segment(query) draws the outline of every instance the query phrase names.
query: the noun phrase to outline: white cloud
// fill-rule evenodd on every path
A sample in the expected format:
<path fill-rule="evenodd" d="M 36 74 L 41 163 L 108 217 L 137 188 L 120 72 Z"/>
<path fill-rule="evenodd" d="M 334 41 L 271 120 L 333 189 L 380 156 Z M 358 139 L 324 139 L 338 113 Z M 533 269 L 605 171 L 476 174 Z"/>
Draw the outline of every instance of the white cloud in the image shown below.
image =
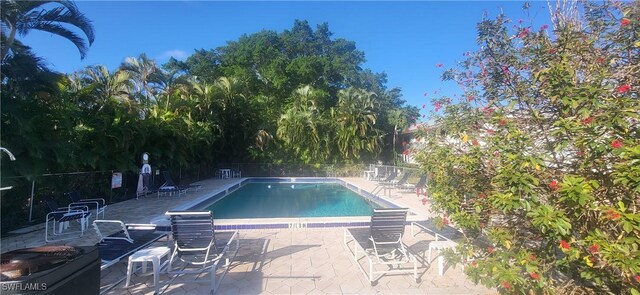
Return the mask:
<path fill-rule="evenodd" d="M 179 60 L 185 59 L 188 55 L 184 50 L 176 49 L 172 49 L 174 50 L 169 50 L 162 53 L 158 58 L 160 60 L 165 60 L 171 58 L 169 57 L 173 57 Z"/>

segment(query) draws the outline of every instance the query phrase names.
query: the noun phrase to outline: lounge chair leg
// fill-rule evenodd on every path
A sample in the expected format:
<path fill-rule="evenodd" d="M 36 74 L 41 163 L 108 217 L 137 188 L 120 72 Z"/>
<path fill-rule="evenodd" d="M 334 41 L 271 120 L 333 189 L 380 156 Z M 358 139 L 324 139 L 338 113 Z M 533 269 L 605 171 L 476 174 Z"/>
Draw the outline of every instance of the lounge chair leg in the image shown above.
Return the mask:
<path fill-rule="evenodd" d="M 369 263 L 369 279 L 372 286 L 373 284 L 373 267 L 371 261 Z"/>
<path fill-rule="evenodd" d="M 131 260 L 131 257 L 129 257 L 127 272 L 126 282 L 125 283 L 125 287 L 129 287 L 130 283 L 130 280 L 132 273 L 133 264 Z"/>
<path fill-rule="evenodd" d="M 414 273 L 414 279 L 416 282 L 416 283 L 420 282 L 418 281 L 417 268 L 417 261 L 415 257 L 413 257 Z"/>
<path fill-rule="evenodd" d="M 211 293 L 214 294 L 215 294 L 216 288 L 215 290 L 216 282 L 216 269 L 215 264 L 211 269 L 211 274 L 212 278 L 211 279 Z"/>

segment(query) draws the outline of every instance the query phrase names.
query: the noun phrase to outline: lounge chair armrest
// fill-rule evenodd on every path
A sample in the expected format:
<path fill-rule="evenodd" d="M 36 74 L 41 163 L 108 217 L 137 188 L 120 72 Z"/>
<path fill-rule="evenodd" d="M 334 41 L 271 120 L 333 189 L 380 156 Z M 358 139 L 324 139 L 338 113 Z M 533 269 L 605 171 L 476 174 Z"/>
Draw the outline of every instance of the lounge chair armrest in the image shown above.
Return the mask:
<path fill-rule="evenodd" d="M 91 205 L 91 207 L 96 206 L 96 208 L 98 208 L 103 207 L 96 201 L 84 201 L 80 200 L 82 201 L 74 202 L 70 203 L 70 207 L 72 205 L 76 206 L 74 205 L 89 207 L 87 204 Z"/>
<path fill-rule="evenodd" d="M 157 225 L 155 224 L 126 224 L 126 228 L 128 229 L 135 230 L 147 230 L 156 229 Z"/>
<path fill-rule="evenodd" d="M 120 224 L 123 229 L 126 228 L 124 222 L 123 222 L 119 220 L 106 220 L 102 219 L 100 220 L 96 220 L 95 219 L 94 224 L 105 223 L 105 224 L 108 223 Z"/>
<path fill-rule="evenodd" d="M 85 202 L 83 201 L 92 202 L 97 202 L 102 205 L 103 207 L 106 203 L 105 199 L 101 198 L 92 198 L 88 199 L 81 199 L 80 202 Z"/>
<path fill-rule="evenodd" d="M 87 203 L 72 203 L 68 205 L 70 206 L 64 207 L 67 208 L 69 210 L 81 210 L 85 212 L 89 212 L 89 206 L 84 205 L 82 205 Z"/>
<path fill-rule="evenodd" d="M 68 210 L 52 211 L 47 213 L 46 219 L 48 220 L 50 215 L 53 214 L 62 214 L 65 216 L 70 216 L 77 215 L 81 216 L 85 214 L 85 212 L 81 210 L 75 210 L 71 209 L 73 210 Z"/>
<path fill-rule="evenodd" d="M 100 229 L 99 224 L 115 224 L 119 225 L 121 230 L 125 232 L 126 238 L 121 238 L 119 237 L 114 239 L 121 239 L 126 240 L 132 243 L 133 241 L 128 234 L 126 225 L 122 221 L 118 220 L 94 220 L 93 225 L 94 229 L 95 229 L 97 234 L 100 239 L 100 241 L 103 241 L 107 239 L 111 239 L 106 235 L 104 235 Z"/>

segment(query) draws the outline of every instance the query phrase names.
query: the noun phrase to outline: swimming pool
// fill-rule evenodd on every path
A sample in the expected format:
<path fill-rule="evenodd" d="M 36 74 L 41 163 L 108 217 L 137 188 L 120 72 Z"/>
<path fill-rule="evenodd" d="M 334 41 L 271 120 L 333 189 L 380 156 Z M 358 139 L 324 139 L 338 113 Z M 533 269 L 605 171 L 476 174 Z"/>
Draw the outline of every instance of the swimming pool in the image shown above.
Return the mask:
<path fill-rule="evenodd" d="M 365 216 L 370 216 L 373 209 L 381 206 L 363 197 L 345 186 L 338 183 L 310 183 L 280 182 L 248 182 L 204 209 L 211 210 L 216 218 L 225 219 L 264 218 L 293 218 L 316 217 Z"/>

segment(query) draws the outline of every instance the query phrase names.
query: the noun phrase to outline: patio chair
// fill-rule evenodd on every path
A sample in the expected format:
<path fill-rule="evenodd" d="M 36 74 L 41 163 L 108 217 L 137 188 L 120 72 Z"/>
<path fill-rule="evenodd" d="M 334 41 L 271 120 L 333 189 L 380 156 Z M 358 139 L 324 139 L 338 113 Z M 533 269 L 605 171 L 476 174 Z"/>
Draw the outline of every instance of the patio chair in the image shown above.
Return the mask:
<path fill-rule="evenodd" d="M 107 207 L 105 199 L 101 198 L 82 199 L 77 191 L 71 191 L 73 192 L 68 192 L 63 195 L 67 196 L 73 204 L 80 204 L 86 206 L 91 210 L 96 210 L 96 219 L 98 219 L 101 213 L 104 220 L 106 206 Z"/>
<path fill-rule="evenodd" d="M 357 265 L 373 286 L 383 274 L 393 273 L 413 273 L 415 281 L 418 282 L 417 267 L 417 261 L 414 255 L 409 252 L 406 245 L 402 242 L 408 209 L 406 208 L 387 208 L 383 209 L 374 209 L 371 219 L 370 229 L 344 229 L 344 243 L 347 248 L 352 253 Z M 361 258 L 367 258 L 369 272 L 367 272 L 360 263 Z M 375 265 L 385 265 L 385 270 L 375 270 Z M 405 264 L 412 264 L 412 268 L 400 267 Z M 349 245 L 353 240 L 354 244 L 354 250 L 352 251 Z M 374 280 L 374 274 L 380 274 L 382 275 Z M 358 257 L 360 251 L 364 256 Z"/>
<path fill-rule="evenodd" d="M 100 257 L 102 261 L 101 269 L 105 269 L 141 249 L 145 248 L 165 235 L 165 233 L 156 231 L 156 225 L 152 224 L 126 224 L 118 220 L 94 220 L 93 226 L 100 241 L 97 245 Z M 108 235 L 109 231 L 115 231 L 115 233 Z"/>
<path fill-rule="evenodd" d="M 214 223 L 211 211 L 172 211 L 164 213 L 170 217 L 171 223 L 171 229 L 174 242 L 174 249 L 171 255 L 168 274 L 174 275 L 172 280 L 182 275 L 189 274 L 194 274 L 199 277 L 199 275 L 208 271 L 211 276 L 210 287 L 210 291 L 214 293 L 218 288 L 225 275 L 229 268 L 231 261 L 235 256 L 239 248 L 237 231 L 229 232 L 216 232 L 214 229 Z M 216 277 L 216 270 L 224 257 L 224 270 L 218 280 Z M 180 270 L 174 271 L 172 269 L 178 260 L 182 262 L 182 266 Z"/>
<path fill-rule="evenodd" d="M 392 171 L 388 176 L 383 179 L 379 181 L 378 180 L 379 184 L 383 184 L 391 182 L 391 181 L 397 177 L 398 173 L 396 171 Z"/>
<path fill-rule="evenodd" d="M 182 187 L 169 186 L 159 187 L 161 188 L 156 187 L 152 179 L 150 174 L 145 173 L 143 176 L 143 193 L 139 196 L 149 193 L 155 193 L 158 198 L 162 195 L 166 194 L 167 195 L 173 195 L 174 193 L 179 196 L 186 193 L 187 189 Z"/>
<path fill-rule="evenodd" d="M 165 180 L 165 183 L 159 188 L 161 189 L 165 187 L 170 187 L 187 190 L 192 188 L 196 190 L 197 191 L 201 188 L 200 184 L 179 185 L 178 185 L 174 182 L 169 171 L 163 171 L 163 176 Z"/>
<path fill-rule="evenodd" d="M 426 175 L 421 175 L 417 183 L 415 184 L 410 184 L 406 183 L 400 187 L 404 190 L 411 191 L 415 190 L 418 197 L 419 197 L 419 191 L 426 187 Z"/>
<path fill-rule="evenodd" d="M 391 180 L 388 184 L 396 187 L 401 187 L 406 184 L 408 180 L 411 175 L 411 172 L 405 172 L 399 180 Z"/>
<path fill-rule="evenodd" d="M 85 230 L 88 226 L 88 220 L 91 214 L 86 206 L 70 204 L 66 207 L 61 207 L 51 198 L 49 198 L 44 200 L 44 205 L 48 212 L 45 221 L 45 242 L 52 242 L 49 238 L 49 228 L 51 223 L 52 232 L 54 236 L 62 236 L 64 230 L 68 229 L 70 221 L 78 221 L 80 224 L 79 236 L 83 236 Z M 57 238 L 56 241 L 70 239 L 75 237 L 71 236 L 72 232 L 66 233 L 64 238 Z M 69 235 L 69 237 L 65 236 Z"/>

